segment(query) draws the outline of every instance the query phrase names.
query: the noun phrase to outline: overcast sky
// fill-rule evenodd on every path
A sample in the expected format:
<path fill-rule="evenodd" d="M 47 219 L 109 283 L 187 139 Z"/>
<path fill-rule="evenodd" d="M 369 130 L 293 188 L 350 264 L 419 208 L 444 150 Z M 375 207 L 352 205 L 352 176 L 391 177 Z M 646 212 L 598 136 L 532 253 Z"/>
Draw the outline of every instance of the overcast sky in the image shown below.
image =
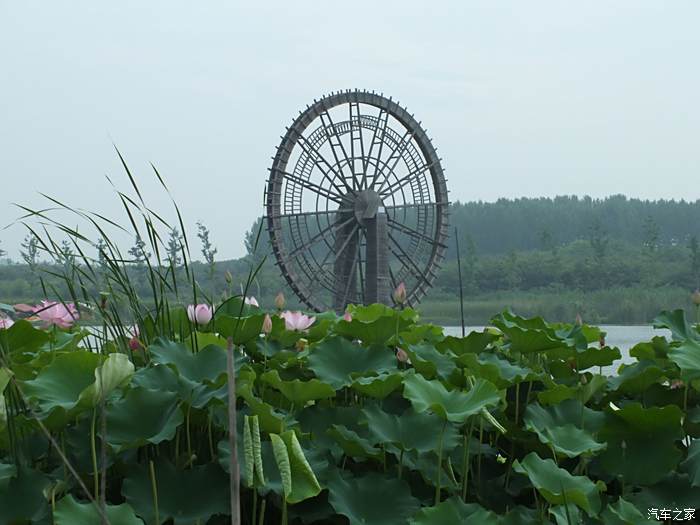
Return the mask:
<path fill-rule="evenodd" d="M 422 120 L 443 158 L 452 200 L 494 200 L 500 197 L 623 194 L 645 198 L 700 199 L 700 30 L 700 1 L 617 0 L 613 2 L 517 1 L 215 1 L 60 1 L 0 0 L 0 226 L 12 222 L 20 213 L 10 202 L 41 206 L 40 192 L 125 220 L 105 175 L 127 188 L 112 144 L 119 146 L 154 206 L 170 219 L 169 202 L 156 187 L 147 162 L 152 161 L 164 175 L 193 235 L 197 219 L 209 226 L 222 259 L 243 254 L 243 233 L 263 210 L 262 195 L 270 159 L 286 124 L 309 102 L 327 92 L 349 88 L 373 89 L 391 95 Z M 23 230 L 18 226 L 0 232 L 1 245 L 15 258 Z"/>

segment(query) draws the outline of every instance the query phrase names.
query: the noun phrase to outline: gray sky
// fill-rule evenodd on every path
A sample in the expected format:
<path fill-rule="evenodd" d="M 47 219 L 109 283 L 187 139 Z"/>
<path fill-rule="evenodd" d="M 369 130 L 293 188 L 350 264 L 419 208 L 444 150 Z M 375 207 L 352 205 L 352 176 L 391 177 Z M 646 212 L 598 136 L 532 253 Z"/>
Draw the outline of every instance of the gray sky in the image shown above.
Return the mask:
<path fill-rule="evenodd" d="M 80 206 L 123 218 L 105 174 L 127 187 L 111 143 L 119 147 L 156 207 L 171 219 L 168 202 L 153 182 L 147 162 L 153 161 L 167 180 L 193 234 L 197 219 L 209 226 L 222 258 L 243 254 L 242 235 L 262 209 L 262 193 L 270 158 L 286 125 L 308 102 L 329 91 L 350 88 L 374 89 L 391 95 L 422 120 L 443 158 L 452 200 L 494 200 L 500 197 L 623 194 L 645 198 L 700 199 L 700 136 L 699 1 L 617 0 L 613 2 L 515 1 L 282 1 L 278 2 L 84 1 L 45 2 L 0 0 L 0 225 L 9 224 L 19 213 L 9 202 L 41 206 L 40 191 Z M 14 258 L 24 230 L 16 226 L 0 233 L 2 245 Z"/>

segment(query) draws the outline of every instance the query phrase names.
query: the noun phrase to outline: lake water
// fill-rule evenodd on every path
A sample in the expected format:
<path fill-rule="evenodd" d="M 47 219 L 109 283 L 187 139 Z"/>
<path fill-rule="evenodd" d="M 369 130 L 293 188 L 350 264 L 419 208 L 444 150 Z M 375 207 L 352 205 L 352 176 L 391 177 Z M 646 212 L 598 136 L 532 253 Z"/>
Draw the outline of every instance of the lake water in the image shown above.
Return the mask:
<path fill-rule="evenodd" d="M 650 325 L 629 326 L 619 325 L 600 325 L 601 330 L 606 331 L 606 345 L 613 347 L 618 347 L 623 358 L 618 360 L 609 367 L 603 367 L 603 373 L 607 375 L 614 374 L 621 363 L 630 363 L 636 360 L 629 356 L 629 350 L 636 344 L 640 342 L 650 341 L 654 336 L 665 336 L 670 339 L 670 331 L 666 329 L 655 329 Z M 461 327 L 457 326 L 444 327 L 444 331 L 445 335 L 461 336 Z M 481 331 L 485 328 L 482 326 L 470 326 L 466 328 L 468 334 L 471 331 Z"/>

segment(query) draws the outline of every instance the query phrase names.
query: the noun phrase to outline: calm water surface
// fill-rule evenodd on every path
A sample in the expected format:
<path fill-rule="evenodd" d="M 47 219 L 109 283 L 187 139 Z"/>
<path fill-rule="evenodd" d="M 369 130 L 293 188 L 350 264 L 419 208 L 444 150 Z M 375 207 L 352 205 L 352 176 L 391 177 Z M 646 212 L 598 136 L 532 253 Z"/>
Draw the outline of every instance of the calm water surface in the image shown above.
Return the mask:
<path fill-rule="evenodd" d="M 610 366 L 603 368 L 603 374 L 613 375 L 621 363 L 627 363 L 634 362 L 636 359 L 629 357 L 629 350 L 637 343 L 651 340 L 655 336 L 665 336 L 670 339 L 670 331 L 666 329 L 655 329 L 649 325 L 635 325 L 631 326 L 617 325 L 600 325 L 601 329 L 606 332 L 606 345 L 613 347 L 618 347 L 622 355 L 622 359 L 617 361 Z M 461 327 L 457 326 L 448 326 L 443 328 L 446 335 L 461 336 Z M 466 331 L 480 331 L 485 328 L 482 326 L 469 326 Z"/>

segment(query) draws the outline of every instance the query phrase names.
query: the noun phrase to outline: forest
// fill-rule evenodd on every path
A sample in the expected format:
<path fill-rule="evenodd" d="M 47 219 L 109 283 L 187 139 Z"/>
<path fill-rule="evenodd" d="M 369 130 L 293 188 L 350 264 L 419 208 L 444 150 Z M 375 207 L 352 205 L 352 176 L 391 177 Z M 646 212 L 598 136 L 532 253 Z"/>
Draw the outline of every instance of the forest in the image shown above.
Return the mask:
<path fill-rule="evenodd" d="M 606 198 L 576 197 L 501 199 L 495 202 L 456 202 L 451 205 L 450 224 L 453 229 L 444 263 L 433 288 L 420 307 L 424 319 L 445 325 L 459 324 L 459 281 L 455 235 L 459 238 L 462 283 L 465 299 L 465 321 L 471 325 L 484 324 L 495 312 L 510 308 L 525 315 L 541 315 L 556 321 L 571 321 L 578 314 L 591 323 L 632 324 L 649 322 L 661 309 L 690 308 L 692 291 L 700 287 L 700 201 L 640 200 L 617 195 Z M 267 251 L 264 231 L 255 254 L 252 249 L 261 222 L 259 218 L 251 227 L 244 240 L 248 255 L 236 260 L 216 260 L 216 245 L 227 240 L 211 239 L 207 227 L 198 223 L 197 238 L 190 241 L 191 250 L 200 250 L 200 261 L 191 265 L 203 290 L 216 296 L 239 288 L 252 263 L 263 263 L 252 290 L 262 303 L 270 303 L 279 291 L 283 292 L 291 306 L 298 306 Z M 57 250 L 65 256 L 49 263 L 42 255 L 42 249 L 29 235 L 18 254 L 4 253 L 0 243 L 0 303 L 35 302 L 44 297 L 62 293 L 60 280 L 53 277 L 72 257 L 72 247 L 66 242 Z M 132 261 L 132 279 L 147 297 L 149 287 L 145 270 L 150 257 L 141 238 L 127 251 Z M 170 233 L 170 256 L 178 261 L 183 236 L 176 229 Z"/>

